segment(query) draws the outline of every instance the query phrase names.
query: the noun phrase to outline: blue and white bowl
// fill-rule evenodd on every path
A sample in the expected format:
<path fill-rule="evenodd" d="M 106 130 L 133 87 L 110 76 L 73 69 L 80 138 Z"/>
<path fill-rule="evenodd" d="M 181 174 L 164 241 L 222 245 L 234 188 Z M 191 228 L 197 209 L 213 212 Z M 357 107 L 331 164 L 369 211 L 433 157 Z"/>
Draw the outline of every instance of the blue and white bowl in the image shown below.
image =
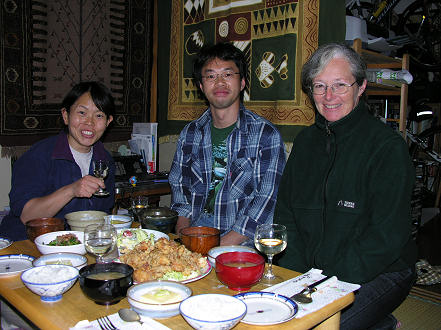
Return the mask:
<path fill-rule="evenodd" d="M 190 297 L 181 302 L 179 309 L 181 314 L 193 329 L 231 329 L 246 315 L 247 307 L 245 303 L 236 297 L 222 294 L 203 294 Z"/>
<path fill-rule="evenodd" d="M 40 296 L 42 301 L 47 302 L 54 302 L 59 300 L 62 298 L 62 294 L 69 290 L 74 284 L 79 274 L 79 270 L 75 267 L 64 265 L 44 265 L 31 268 L 25 271 L 21 275 L 21 279 L 25 286 L 34 293 Z"/>
<path fill-rule="evenodd" d="M 71 253 L 59 252 L 57 253 L 52 253 L 43 255 L 33 261 L 33 266 L 40 266 L 45 265 L 56 264 L 67 265 L 75 267 L 78 269 L 80 269 L 87 264 L 87 258 L 83 255 L 75 253 Z"/>

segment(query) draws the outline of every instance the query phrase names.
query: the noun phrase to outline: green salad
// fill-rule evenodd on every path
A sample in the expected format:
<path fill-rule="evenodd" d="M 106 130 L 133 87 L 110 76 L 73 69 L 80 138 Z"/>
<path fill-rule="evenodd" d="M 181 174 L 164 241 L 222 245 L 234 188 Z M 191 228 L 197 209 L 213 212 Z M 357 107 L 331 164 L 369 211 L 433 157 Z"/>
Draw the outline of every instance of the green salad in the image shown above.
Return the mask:
<path fill-rule="evenodd" d="M 153 233 L 150 234 L 143 230 L 138 228 L 134 228 L 132 229 L 128 229 L 124 230 L 117 235 L 117 246 L 121 254 L 122 253 L 126 253 L 134 248 L 139 242 L 151 240 L 153 245 L 155 237 Z"/>

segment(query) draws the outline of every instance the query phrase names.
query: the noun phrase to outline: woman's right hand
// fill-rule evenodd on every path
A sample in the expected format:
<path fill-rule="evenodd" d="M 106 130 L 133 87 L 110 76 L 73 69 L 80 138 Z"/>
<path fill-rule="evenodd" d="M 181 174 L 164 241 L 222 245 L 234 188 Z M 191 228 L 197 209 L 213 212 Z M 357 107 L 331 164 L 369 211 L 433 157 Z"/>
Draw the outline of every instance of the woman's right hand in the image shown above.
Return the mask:
<path fill-rule="evenodd" d="M 90 198 L 100 187 L 104 189 L 105 187 L 104 180 L 99 178 L 94 177 L 90 175 L 87 175 L 72 183 L 73 193 L 74 197 L 86 198 Z"/>

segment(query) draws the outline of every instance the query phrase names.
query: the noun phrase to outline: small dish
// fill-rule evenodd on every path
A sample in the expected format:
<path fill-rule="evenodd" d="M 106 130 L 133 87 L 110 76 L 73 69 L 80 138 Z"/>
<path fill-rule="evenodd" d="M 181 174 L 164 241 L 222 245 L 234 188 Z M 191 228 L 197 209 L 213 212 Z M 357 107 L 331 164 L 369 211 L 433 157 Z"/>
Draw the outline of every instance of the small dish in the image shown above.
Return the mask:
<path fill-rule="evenodd" d="M 0 238 L 0 250 L 4 249 L 10 246 L 13 242 L 13 241 L 7 238 L 1 237 Z"/>
<path fill-rule="evenodd" d="M 33 261 L 33 267 L 38 266 L 52 264 L 62 264 L 72 266 L 78 269 L 80 269 L 87 264 L 87 258 L 83 255 L 72 253 L 59 252 L 57 253 L 52 253 L 43 255 Z"/>
<path fill-rule="evenodd" d="M 0 256 L 0 277 L 10 276 L 19 274 L 24 271 L 32 267 L 32 263 L 35 258 L 31 256 L 23 254 L 13 254 L 9 255 L 4 255 Z"/>
<path fill-rule="evenodd" d="M 116 229 L 124 229 L 131 228 L 133 220 L 133 217 L 126 215 L 106 215 L 108 216 L 104 216 L 105 222 L 105 223 L 113 225 Z"/>
<path fill-rule="evenodd" d="M 294 318 L 298 311 L 298 305 L 291 299 L 282 295 L 270 292 L 248 292 L 242 293 L 233 296 L 243 301 L 247 306 L 247 312 L 245 316 L 240 322 L 253 325 L 272 325 L 286 322 Z"/>

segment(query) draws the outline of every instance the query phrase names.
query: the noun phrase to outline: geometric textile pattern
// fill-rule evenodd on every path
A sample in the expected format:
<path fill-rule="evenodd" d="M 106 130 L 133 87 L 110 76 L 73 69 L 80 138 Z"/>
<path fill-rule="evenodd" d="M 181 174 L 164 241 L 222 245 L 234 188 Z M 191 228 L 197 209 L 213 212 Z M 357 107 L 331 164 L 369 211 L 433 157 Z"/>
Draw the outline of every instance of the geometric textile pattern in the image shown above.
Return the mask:
<path fill-rule="evenodd" d="M 196 119 L 206 108 L 206 103 L 192 76 L 193 60 L 202 46 L 219 42 L 230 42 L 244 52 L 247 63 L 246 86 L 244 92 L 244 105 L 277 125 L 311 125 L 314 120 L 314 112 L 305 95 L 301 90 L 300 73 L 302 65 L 318 46 L 318 28 L 319 0 L 233 0 L 229 1 L 213 0 L 172 0 L 172 18 L 170 36 L 170 57 L 169 86 L 167 120 L 188 121 Z"/>
<path fill-rule="evenodd" d="M 64 127 L 60 112 L 60 105 L 65 94 L 76 84 L 81 81 L 99 80 L 110 88 L 115 99 L 116 111 L 114 119 L 106 134 L 106 141 L 114 141 L 129 138 L 133 122 L 148 121 L 150 97 L 153 1 L 125 0 L 106 1 L 102 0 L 65 1 L 41 0 L 5 0 L 0 7 L 0 19 L 2 34 L 0 49 L 0 142 L 3 146 L 28 145 L 46 136 L 55 134 Z"/>

